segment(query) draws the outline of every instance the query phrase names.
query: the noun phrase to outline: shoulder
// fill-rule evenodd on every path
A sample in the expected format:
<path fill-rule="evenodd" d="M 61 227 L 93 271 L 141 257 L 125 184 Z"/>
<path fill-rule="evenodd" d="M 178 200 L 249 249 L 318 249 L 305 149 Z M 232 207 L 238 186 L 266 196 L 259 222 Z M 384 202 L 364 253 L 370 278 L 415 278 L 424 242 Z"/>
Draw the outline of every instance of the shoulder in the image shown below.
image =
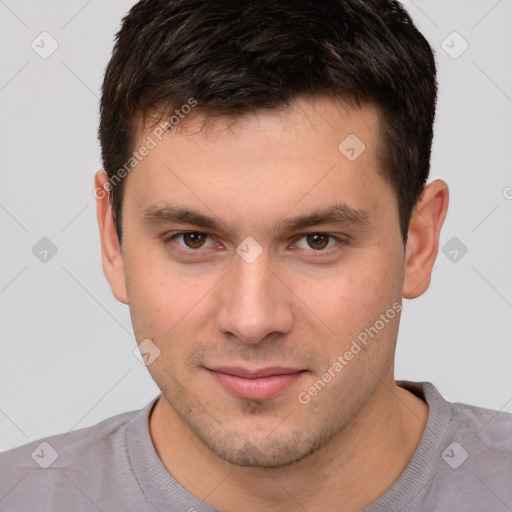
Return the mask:
<path fill-rule="evenodd" d="M 431 383 L 420 383 L 421 387 L 433 417 L 429 425 L 438 424 L 434 428 L 439 435 L 441 456 L 449 465 L 454 466 L 458 461 L 462 465 L 462 459 L 469 461 L 467 466 L 479 467 L 485 467 L 490 463 L 496 466 L 502 464 L 512 471 L 512 413 L 484 408 L 464 403 L 446 401 Z M 452 451 L 457 456 L 457 461 L 449 461 Z"/>
<path fill-rule="evenodd" d="M 73 504 L 83 503 L 74 510 L 86 510 L 93 509 L 90 494 L 102 496 L 111 491 L 102 488 L 111 485 L 128 472 L 130 465 L 126 448 L 125 432 L 128 424 L 146 412 L 147 407 L 141 410 L 123 413 L 106 419 L 90 427 L 37 440 L 16 448 L 0 453 L 0 511 L 20 510 L 27 509 L 37 504 L 46 510 L 64 510 Z"/>
<path fill-rule="evenodd" d="M 45 469 L 54 465 L 61 466 L 68 465 L 79 457 L 87 457 L 96 452 L 111 448 L 114 444 L 119 433 L 138 411 L 131 411 L 108 418 L 92 426 L 65 433 L 49 436 L 0 453 L 0 471 L 5 470 L 8 465 L 11 471 L 15 468 L 25 469 L 38 468 Z"/>
<path fill-rule="evenodd" d="M 484 510 L 502 510 L 505 503 L 512 511 L 512 414 L 467 404 L 448 402 L 430 382 L 398 381 L 399 385 L 414 393 L 429 404 L 429 414 L 423 435 L 415 453 L 406 469 L 392 489 L 382 498 L 374 510 L 381 510 L 380 505 L 392 506 L 388 510 L 422 510 L 426 512 L 442 510 L 463 510 L 467 512 L 480 512 Z"/>
<path fill-rule="evenodd" d="M 495 449 L 508 453 L 512 452 L 512 413 L 485 408 L 463 403 L 446 401 L 433 384 L 429 382 L 396 381 L 398 384 L 412 392 L 429 404 L 429 425 L 436 435 L 457 438 L 465 441 L 468 446 L 476 450 Z"/>
<path fill-rule="evenodd" d="M 454 497 L 459 495 L 463 503 L 467 503 L 466 510 L 473 510 L 472 506 L 500 506 L 504 503 L 512 507 L 512 414 L 467 404 L 448 402 L 450 410 L 450 417 L 445 438 L 439 448 L 438 477 Z"/>
<path fill-rule="evenodd" d="M 508 465 L 508 469 L 512 472 L 512 414 L 507 412 L 493 410 L 462 403 L 450 403 L 451 415 L 452 436 L 460 438 L 467 446 L 469 456 L 475 461 L 492 458 L 494 464 L 501 460 Z"/>
<path fill-rule="evenodd" d="M 481 443 L 499 447 L 506 450 L 512 450 L 512 413 L 484 408 L 468 404 L 455 402 L 450 404 L 452 415 L 452 421 L 456 422 L 464 432 L 471 432 L 474 436 L 478 437 Z"/>

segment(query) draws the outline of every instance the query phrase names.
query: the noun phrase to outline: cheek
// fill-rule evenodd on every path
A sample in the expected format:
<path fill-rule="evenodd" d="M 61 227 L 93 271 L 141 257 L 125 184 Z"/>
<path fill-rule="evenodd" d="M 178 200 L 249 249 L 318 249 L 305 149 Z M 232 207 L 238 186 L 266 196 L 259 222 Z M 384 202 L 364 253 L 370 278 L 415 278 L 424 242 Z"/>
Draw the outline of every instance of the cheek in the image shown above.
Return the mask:
<path fill-rule="evenodd" d="M 396 252 L 374 251 L 365 255 L 363 249 L 346 265 L 330 271 L 328 276 L 302 281 L 301 289 L 297 291 L 297 295 L 305 300 L 303 319 L 311 328 L 325 333 L 325 345 L 335 345 L 338 350 L 357 337 L 364 329 L 374 325 L 384 313 L 401 301 L 401 281 L 403 273 L 400 266 L 400 260 Z M 387 335 L 393 336 L 395 321 L 388 321 L 386 327 Z"/>
<path fill-rule="evenodd" d="M 201 276 L 184 274 L 183 270 L 173 265 L 157 250 L 153 251 L 136 250 L 126 253 L 130 255 L 125 258 L 125 265 L 128 299 L 133 326 L 137 340 L 148 338 L 155 341 L 162 349 L 168 350 L 175 340 L 180 340 L 180 346 L 188 344 L 184 340 L 188 334 L 203 328 L 203 325 L 208 318 L 211 322 L 212 313 L 208 309 L 209 302 L 208 297 L 218 278 L 214 273 L 206 273 Z M 179 346 L 172 349 L 181 350 Z"/>
<path fill-rule="evenodd" d="M 160 337 L 162 331 L 169 329 L 176 321 L 175 317 L 179 314 L 176 305 L 176 298 L 177 292 L 176 283 L 168 278 L 166 271 L 150 253 L 140 248 L 135 248 L 127 244 L 124 259 L 127 290 L 130 312 L 137 340 L 147 338 L 153 339 Z"/>

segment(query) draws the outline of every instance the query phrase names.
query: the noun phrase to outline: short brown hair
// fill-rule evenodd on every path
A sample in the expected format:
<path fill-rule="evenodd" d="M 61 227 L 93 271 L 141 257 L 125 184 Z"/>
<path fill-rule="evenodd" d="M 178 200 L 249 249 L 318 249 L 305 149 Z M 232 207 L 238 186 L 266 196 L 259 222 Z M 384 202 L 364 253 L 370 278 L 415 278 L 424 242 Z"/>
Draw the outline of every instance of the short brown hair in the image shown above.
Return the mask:
<path fill-rule="evenodd" d="M 121 241 L 121 212 L 125 179 L 116 174 L 132 156 L 138 120 L 153 111 L 171 117 L 174 109 L 194 98 L 196 109 L 205 112 L 235 116 L 260 109 L 281 108 L 300 96 L 312 97 L 326 95 L 375 104 L 381 111 L 382 167 L 397 197 L 402 239 L 406 242 L 411 214 L 428 178 L 437 88 L 435 62 L 431 48 L 399 2 L 386 0 L 143 0 L 135 4 L 123 20 L 104 79 L 101 98 L 99 136 L 104 167 L 110 180 L 117 177 L 119 182 L 109 190 L 116 228 Z"/>

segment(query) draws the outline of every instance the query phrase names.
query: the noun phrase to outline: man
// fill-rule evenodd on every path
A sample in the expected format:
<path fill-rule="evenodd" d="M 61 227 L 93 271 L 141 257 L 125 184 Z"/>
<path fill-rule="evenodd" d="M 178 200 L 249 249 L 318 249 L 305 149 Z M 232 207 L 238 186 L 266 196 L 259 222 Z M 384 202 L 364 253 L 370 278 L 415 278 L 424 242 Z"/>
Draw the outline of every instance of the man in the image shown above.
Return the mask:
<path fill-rule="evenodd" d="M 431 49 L 401 6 L 395 2 L 347 0 L 304 1 L 150 0 L 136 4 L 124 20 L 104 81 L 99 132 L 105 171 L 97 172 L 95 186 L 104 271 L 116 298 L 129 306 L 138 344 L 161 395 L 142 410 L 113 417 L 97 425 L 11 450 L 1 456 L 0 510 L 29 510 L 316 511 L 475 511 L 512 509 L 512 415 L 445 401 L 431 383 L 395 382 L 393 360 L 403 298 L 415 299 L 427 290 L 448 205 L 448 187 L 441 179 L 427 183 L 436 95 L 435 65 Z"/>

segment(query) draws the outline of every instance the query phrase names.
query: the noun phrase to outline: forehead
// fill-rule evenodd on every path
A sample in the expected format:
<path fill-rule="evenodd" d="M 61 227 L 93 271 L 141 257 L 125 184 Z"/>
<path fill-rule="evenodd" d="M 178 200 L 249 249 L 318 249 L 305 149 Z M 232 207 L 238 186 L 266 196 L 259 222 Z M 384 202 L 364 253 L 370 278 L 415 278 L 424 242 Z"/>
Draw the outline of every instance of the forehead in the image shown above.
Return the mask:
<path fill-rule="evenodd" d="M 371 103 L 358 103 L 353 99 L 334 98 L 323 96 L 315 97 L 298 97 L 289 104 L 273 109 L 252 110 L 231 115 L 206 112 L 199 107 L 193 108 L 187 104 L 175 105 L 175 111 L 161 117 L 161 123 L 166 124 L 170 119 L 171 131 L 162 137 L 166 140 L 179 139 L 198 144 L 205 150 L 208 146 L 236 142 L 240 144 L 249 131 L 259 137 L 269 136 L 273 141 L 278 134 L 280 143 L 292 142 L 306 132 L 309 138 L 318 146 L 318 137 L 325 139 L 333 131 L 334 141 L 325 140 L 326 143 L 339 141 L 352 130 L 352 133 L 366 139 L 369 145 L 375 142 L 373 138 L 379 128 L 381 116 L 380 108 Z M 136 139 L 140 145 L 146 136 L 152 133 L 151 121 L 157 123 L 155 115 L 144 124 L 139 117 L 136 132 Z"/>
<path fill-rule="evenodd" d="M 391 190 L 383 176 L 380 161 L 380 114 L 377 108 L 371 105 L 356 106 L 328 98 L 300 99 L 288 107 L 277 111 L 258 111 L 233 118 L 227 116 L 207 117 L 198 110 L 182 117 L 169 133 L 157 140 L 152 134 L 153 127 L 149 126 L 139 130 L 136 147 L 142 147 L 150 137 L 156 142 L 128 177 L 124 204 L 140 212 L 157 202 L 179 202 L 181 206 L 209 209 L 214 212 L 252 212 L 260 221 L 271 212 L 278 216 L 288 212 L 295 214 L 311 209 L 316 210 L 320 204 L 347 202 L 360 209 L 378 209 L 379 204 L 390 199 Z"/>

